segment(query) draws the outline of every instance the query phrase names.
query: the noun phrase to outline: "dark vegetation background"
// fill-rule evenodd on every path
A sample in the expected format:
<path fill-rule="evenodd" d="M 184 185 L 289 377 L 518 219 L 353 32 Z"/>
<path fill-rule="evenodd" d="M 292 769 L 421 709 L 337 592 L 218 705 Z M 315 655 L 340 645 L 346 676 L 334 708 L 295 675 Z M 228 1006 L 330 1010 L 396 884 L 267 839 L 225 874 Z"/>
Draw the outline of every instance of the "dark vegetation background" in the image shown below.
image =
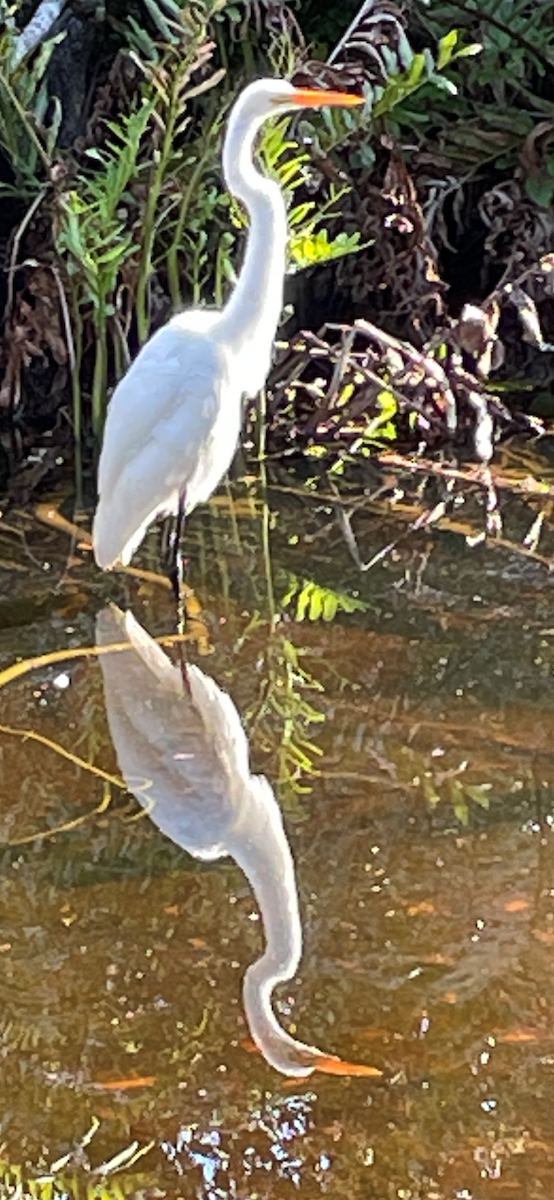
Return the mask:
<path fill-rule="evenodd" d="M 400 452 L 454 445 L 457 453 L 488 463 L 497 439 L 514 431 L 541 434 L 552 412 L 552 279 L 554 167 L 554 3 L 550 0 L 466 0 L 430 4 L 423 0 L 285 4 L 275 0 L 149 0 L 61 3 L 57 21 L 44 24 L 42 4 L 0 4 L 0 486 L 23 502 L 70 459 L 75 461 L 78 483 L 96 456 L 109 392 L 144 339 L 177 307 L 192 303 L 223 303 L 239 266 L 247 222 L 223 189 L 219 160 L 226 114 L 235 94 L 251 78 L 267 73 L 366 91 L 363 113 L 329 113 L 266 131 L 261 156 L 288 195 L 292 237 L 285 323 L 264 411 L 264 442 L 273 458 L 344 475 L 392 442 Z M 260 443 L 249 427 L 245 445 Z"/>

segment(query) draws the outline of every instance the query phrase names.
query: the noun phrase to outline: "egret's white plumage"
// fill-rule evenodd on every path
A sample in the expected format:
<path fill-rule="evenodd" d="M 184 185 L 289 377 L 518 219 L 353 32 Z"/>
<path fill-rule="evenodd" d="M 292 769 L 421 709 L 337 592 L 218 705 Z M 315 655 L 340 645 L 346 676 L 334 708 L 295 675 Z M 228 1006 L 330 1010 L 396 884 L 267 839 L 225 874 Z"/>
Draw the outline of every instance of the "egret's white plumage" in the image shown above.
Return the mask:
<path fill-rule="evenodd" d="M 361 98 L 340 93 L 295 89 L 289 82 L 262 79 L 245 88 L 230 115 L 223 153 L 223 171 L 228 189 L 243 202 L 250 215 L 250 230 L 242 272 L 229 301 L 222 311 L 196 310 L 176 315 L 148 341 L 116 389 L 109 405 L 98 475 L 99 499 L 93 526 L 94 557 L 103 569 L 129 561 L 155 517 L 178 512 L 180 500 L 185 515 L 210 496 L 232 461 L 240 433 L 242 395 L 255 395 L 264 384 L 271 362 L 272 346 L 282 307 L 287 241 L 286 205 L 277 183 L 260 174 L 253 163 L 254 140 L 262 123 L 277 112 L 304 107 L 364 103 Z"/>
<path fill-rule="evenodd" d="M 207 499 L 230 464 L 240 429 L 240 394 L 232 388 L 225 351 L 199 331 L 183 328 L 177 316 L 150 339 L 117 389 L 110 406 L 98 475 L 99 497 L 93 532 L 96 561 L 104 568 L 112 566 L 118 559 L 127 564 L 156 516 L 175 513 L 186 480 L 186 512 Z"/>

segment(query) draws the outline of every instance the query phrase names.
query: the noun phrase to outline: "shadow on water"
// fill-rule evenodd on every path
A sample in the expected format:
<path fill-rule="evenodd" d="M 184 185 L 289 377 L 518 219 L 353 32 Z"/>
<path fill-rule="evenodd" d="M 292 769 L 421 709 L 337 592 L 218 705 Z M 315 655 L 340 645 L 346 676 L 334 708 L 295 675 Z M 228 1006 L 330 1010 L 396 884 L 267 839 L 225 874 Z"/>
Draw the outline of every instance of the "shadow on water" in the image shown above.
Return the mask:
<path fill-rule="evenodd" d="M 269 508 L 253 485 L 244 484 L 194 516 L 188 535 L 189 578 L 198 602 L 184 667 L 176 645 L 161 647 L 150 639 L 174 633 L 171 597 L 150 578 L 99 577 L 86 552 L 26 515 L 0 531 L 1 663 L 51 654 L 11 675 L 0 691 L 0 1089 L 0 1193 L 18 1178 L 54 1177 L 59 1191 L 137 1194 L 249 1197 L 292 1194 L 437 1200 L 552 1195 L 554 1180 L 552 957 L 554 950 L 554 629 L 551 579 L 539 565 L 485 545 L 471 550 L 450 532 L 410 538 L 365 577 L 354 569 L 330 508 L 274 493 Z M 386 1083 L 352 1073 L 297 1075 L 312 1066 L 310 1042 L 350 1064 L 372 1063 L 386 1071 Z M 357 518 L 357 535 L 372 554 L 385 540 L 377 520 Z M 89 648 L 130 638 L 134 648 L 95 656 Z M 142 565 L 157 570 L 154 535 L 146 544 Z"/>

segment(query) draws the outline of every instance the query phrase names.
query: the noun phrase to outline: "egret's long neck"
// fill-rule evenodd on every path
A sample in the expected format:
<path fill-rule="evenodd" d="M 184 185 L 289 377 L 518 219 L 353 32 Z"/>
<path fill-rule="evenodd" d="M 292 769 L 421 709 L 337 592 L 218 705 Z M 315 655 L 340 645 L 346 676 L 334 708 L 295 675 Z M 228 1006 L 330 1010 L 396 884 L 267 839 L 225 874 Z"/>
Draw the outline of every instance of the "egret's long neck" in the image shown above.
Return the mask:
<path fill-rule="evenodd" d="M 240 117 L 235 121 L 231 118 L 223 155 L 223 171 L 228 188 L 245 206 L 251 219 L 244 262 L 236 287 L 222 314 L 220 327 L 226 339 L 239 353 L 243 350 L 248 353 L 248 367 L 244 390 L 254 392 L 263 386 L 270 363 L 272 346 L 282 309 L 287 240 L 287 217 L 285 204 L 279 186 L 260 173 L 253 163 L 254 142 L 260 123 L 241 122 Z"/>

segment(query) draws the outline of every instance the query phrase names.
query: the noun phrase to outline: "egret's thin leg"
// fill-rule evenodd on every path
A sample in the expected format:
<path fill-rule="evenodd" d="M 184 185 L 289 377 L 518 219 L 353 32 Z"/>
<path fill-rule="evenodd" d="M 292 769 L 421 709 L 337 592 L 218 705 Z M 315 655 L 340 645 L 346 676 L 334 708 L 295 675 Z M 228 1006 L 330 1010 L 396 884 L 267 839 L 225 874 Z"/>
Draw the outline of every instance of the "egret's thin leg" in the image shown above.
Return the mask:
<path fill-rule="evenodd" d="M 186 618 L 186 607 L 184 589 L 185 561 L 182 554 L 181 543 L 185 522 L 185 496 L 181 494 L 171 537 L 170 550 L 171 557 L 170 564 L 170 577 L 176 601 L 178 614 L 178 629 L 181 633 L 184 629 Z"/>
<path fill-rule="evenodd" d="M 179 642 L 177 645 L 177 652 L 180 670 L 183 684 L 184 694 L 190 697 L 191 691 L 187 670 L 187 661 L 185 655 L 183 643 Z M 184 632 L 181 628 L 179 632 Z"/>
<path fill-rule="evenodd" d="M 184 563 L 181 552 L 180 544 L 184 528 L 185 514 L 185 502 L 183 496 L 179 502 L 179 506 L 176 514 L 165 519 L 162 526 L 161 549 L 162 563 L 171 582 L 175 597 L 178 601 L 184 578 Z"/>
<path fill-rule="evenodd" d="M 161 530 L 160 549 L 162 566 L 169 575 L 171 571 L 174 521 L 174 519 L 171 515 L 163 519 L 161 526 Z"/>

